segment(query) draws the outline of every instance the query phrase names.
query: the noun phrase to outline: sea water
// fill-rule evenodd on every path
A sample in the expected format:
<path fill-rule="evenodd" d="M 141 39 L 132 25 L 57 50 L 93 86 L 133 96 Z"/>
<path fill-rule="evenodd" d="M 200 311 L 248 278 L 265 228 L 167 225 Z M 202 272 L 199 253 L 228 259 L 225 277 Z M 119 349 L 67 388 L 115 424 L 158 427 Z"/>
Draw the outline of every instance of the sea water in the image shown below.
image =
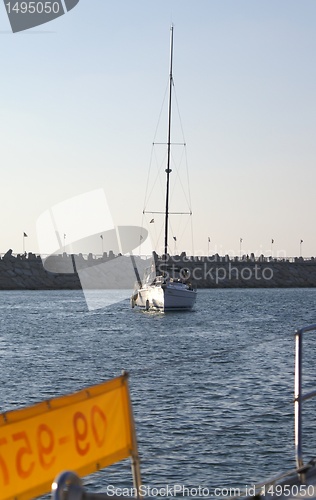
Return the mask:
<path fill-rule="evenodd" d="M 220 289 L 216 290 L 199 290 L 195 310 L 190 313 L 155 313 L 131 310 L 128 299 L 103 309 L 88 312 L 82 291 L 0 291 L 0 412 L 14 410 L 47 399 L 75 391 L 120 375 L 123 369 L 129 371 L 129 382 L 141 462 L 142 482 L 153 495 L 158 489 L 180 485 L 184 488 L 177 496 L 192 497 L 196 492 L 214 492 L 214 488 L 245 488 L 285 470 L 295 468 L 294 447 L 293 393 L 294 379 L 294 329 L 316 322 L 316 289 L 267 289 L 261 290 Z M 112 492 L 111 488 L 130 488 L 132 484 L 129 459 L 84 478 L 85 487 L 92 492 Z M 315 456 L 314 421 L 315 402 L 309 401 L 304 412 L 304 453 L 307 459 Z M 314 375 L 316 334 L 307 334 L 304 343 L 304 376 L 308 384 L 316 383 Z"/>

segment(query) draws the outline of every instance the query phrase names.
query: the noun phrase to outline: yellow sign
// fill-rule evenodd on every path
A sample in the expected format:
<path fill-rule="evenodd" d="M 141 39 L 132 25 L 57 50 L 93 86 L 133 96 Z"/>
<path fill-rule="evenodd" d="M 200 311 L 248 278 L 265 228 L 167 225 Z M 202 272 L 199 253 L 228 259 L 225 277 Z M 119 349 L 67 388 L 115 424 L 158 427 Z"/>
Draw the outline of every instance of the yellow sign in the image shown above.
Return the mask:
<path fill-rule="evenodd" d="M 50 491 L 52 482 L 56 475 L 65 470 L 75 471 L 80 475 L 86 475 L 128 457 L 136 452 L 130 403 L 127 380 L 127 374 L 117 378 L 70 395 L 49 400 L 27 408 L 0 414 L 0 500 L 17 500 L 30 499 Z"/>

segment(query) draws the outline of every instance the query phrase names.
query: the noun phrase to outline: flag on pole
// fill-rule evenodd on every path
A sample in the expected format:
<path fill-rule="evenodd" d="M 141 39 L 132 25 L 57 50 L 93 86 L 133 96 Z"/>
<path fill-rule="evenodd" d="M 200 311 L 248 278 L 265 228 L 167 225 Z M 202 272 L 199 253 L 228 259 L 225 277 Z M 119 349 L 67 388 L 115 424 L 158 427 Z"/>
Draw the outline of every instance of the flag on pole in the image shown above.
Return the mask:
<path fill-rule="evenodd" d="M 100 235 L 100 237 L 103 241 L 103 235 Z"/>
<path fill-rule="evenodd" d="M 211 239 L 210 241 L 210 237 L 208 237 L 208 241 L 210 244 Z"/>
<path fill-rule="evenodd" d="M 175 236 L 173 237 L 174 241 L 177 241 L 177 238 Z"/>
<path fill-rule="evenodd" d="M 150 223 L 154 223 L 154 218 L 150 220 Z"/>
<path fill-rule="evenodd" d="M 301 238 L 300 243 L 303 243 L 303 240 Z"/>
<path fill-rule="evenodd" d="M 244 239 L 240 238 L 240 242 L 241 244 L 243 240 Z"/>
<path fill-rule="evenodd" d="M 23 234 L 23 241 L 22 239 L 23 243 L 23 254 L 26 255 L 25 246 L 25 237 L 29 237 L 28 236 L 24 231 Z"/>
<path fill-rule="evenodd" d="M 272 245 L 274 243 L 274 239 L 272 239 L 271 241 Z"/>

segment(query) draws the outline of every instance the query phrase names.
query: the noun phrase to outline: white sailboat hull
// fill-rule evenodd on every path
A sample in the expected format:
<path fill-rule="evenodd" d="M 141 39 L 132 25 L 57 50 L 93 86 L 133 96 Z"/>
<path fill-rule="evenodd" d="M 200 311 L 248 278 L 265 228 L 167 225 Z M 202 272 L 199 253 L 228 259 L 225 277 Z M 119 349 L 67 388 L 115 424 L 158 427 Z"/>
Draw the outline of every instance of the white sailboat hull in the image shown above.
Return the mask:
<path fill-rule="evenodd" d="M 196 291 L 182 283 L 171 283 L 164 285 L 147 285 L 135 291 L 131 299 L 132 307 L 139 307 L 148 310 L 160 310 L 164 312 L 169 311 L 190 311 L 194 306 L 196 299 Z"/>

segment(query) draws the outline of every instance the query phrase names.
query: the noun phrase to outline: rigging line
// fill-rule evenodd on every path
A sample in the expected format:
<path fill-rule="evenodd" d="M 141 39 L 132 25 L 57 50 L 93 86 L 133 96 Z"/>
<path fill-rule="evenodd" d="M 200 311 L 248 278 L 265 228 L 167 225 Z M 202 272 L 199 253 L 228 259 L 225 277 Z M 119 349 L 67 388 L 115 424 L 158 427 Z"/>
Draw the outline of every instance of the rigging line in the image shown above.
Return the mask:
<path fill-rule="evenodd" d="M 150 167 L 150 171 L 148 175 L 148 187 L 149 185 L 150 172 L 154 169 L 151 168 L 153 164 L 153 157 L 155 160 L 156 172 L 156 176 L 152 184 L 151 189 L 149 195 L 148 192 L 148 188 L 147 191 L 147 198 L 145 201 L 144 210 L 145 210 L 148 203 L 156 186 L 157 182 L 158 179 L 159 181 L 161 193 L 163 193 L 163 188 L 161 176 L 162 176 L 162 166 L 164 162 L 166 157 L 166 152 L 160 164 L 158 163 L 158 159 L 156 154 L 156 150 L 153 144 L 152 149 L 151 162 Z"/>
<path fill-rule="evenodd" d="M 171 232 L 172 235 L 175 236 L 174 228 L 173 227 L 172 221 L 170 218 L 169 224 Z M 173 253 L 169 242 L 168 247 L 169 247 L 170 255 L 174 254 Z M 172 241 L 175 243 L 177 243 L 177 241 L 174 241 L 172 236 Z M 170 239 L 169 240 L 170 242 Z"/>
<path fill-rule="evenodd" d="M 189 223 L 189 219 L 187 218 L 186 217 L 186 222 L 185 224 L 182 232 L 180 238 L 184 238 L 183 237 L 187 229 L 187 227 Z"/>
<path fill-rule="evenodd" d="M 179 173 L 180 169 L 182 160 L 180 158 L 179 164 L 179 168 L 178 165 L 173 154 L 171 154 L 172 161 L 172 165 L 175 170 L 176 174 L 174 180 L 171 193 L 171 196 L 173 196 L 175 191 L 177 182 L 179 182 L 183 192 L 184 192 L 184 189 L 181 181 L 180 172 Z"/>
<path fill-rule="evenodd" d="M 153 147 L 152 145 L 151 152 L 149 166 L 147 178 L 145 193 L 144 203 L 144 207 L 145 209 L 148 200 L 147 195 L 149 186 L 149 182 L 151 169 L 152 161 L 153 151 Z"/>
<path fill-rule="evenodd" d="M 180 111 L 177 96 L 176 91 L 175 84 L 173 85 L 174 91 L 175 100 L 176 104 L 177 112 L 179 120 L 181 131 L 183 139 L 184 144 L 186 144 L 186 143 L 182 121 L 180 113 Z"/>
<path fill-rule="evenodd" d="M 189 173 L 188 160 L 187 155 L 187 151 L 185 148 L 185 154 L 186 170 L 187 178 L 188 190 L 189 206 L 192 207 L 191 197 L 190 182 Z"/>
<path fill-rule="evenodd" d="M 159 180 L 160 190 L 162 196 L 164 199 L 164 183 L 162 180 L 163 175 L 164 171 L 164 166 L 166 162 L 167 155 L 167 151 L 165 151 L 164 155 L 159 164 L 158 159 L 158 158 L 156 154 L 156 148 L 154 148 L 155 153 L 156 165 L 157 170 L 157 174 L 153 187 L 154 188 L 158 179 Z"/>
<path fill-rule="evenodd" d="M 192 204 L 190 184 L 189 170 L 188 163 L 188 159 L 186 146 L 186 142 L 180 112 L 179 105 L 176 92 L 175 85 L 174 85 L 174 93 L 176 105 L 177 113 L 180 125 L 181 132 L 182 134 L 184 147 L 183 150 L 183 156 L 181 158 L 181 165 L 184 155 L 185 161 L 185 166 L 187 181 L 187 189 L 184 189 L 183 183 L 180 176 L 178 167 L 175 162 L 173 164 L 175 167 L 177 174 L 176 180 L 180 182 L 181 188 L 187 204 L 192 214 Z M 174 188 L 171 193 L 174 194 Z M 173 155 L 171 159 L 174 159 Z M 175 183 L 172 184 L 175 186 Z"/>
<path fill-rule="evenodd" d="M 183 195 L 190 211 L 191 212 L 192 212 L 190 200 L 190 192 L 189 183 L 187 189 L 187 190 L 184 187 L 180 174 L 180 169 L 177 165 L 174 159 L 174 157 L 172 154 L 173 166 L 176 172 L 176 176 L 174 181 L 173 184 L 171 195 L 171 200 L 174 195 L 174 194 L 176 187 L 176 183 L 179 182 L 182 192 Z M 184 152 L 183 153 L 179 163 L 182 164 L 183 160 Z M 187 192 L 185 192 L 188 191 L 188 195 L 187 197 Z"/>
<path fill-rule="evenodd" d="M 158 179 L 159 181 L 161 193 L 163 193 L 162 178 L 161 180 L 162 170 L 161 166 L 163 163 L 162 161 L 160 165 L 158 165 L 158 160 L 156 155 L 154 146 L 153 145 L 152 152 L 152 156 L 155 158 L 156 162 L 156 176 L 152 184 L 150 191 L 148 195 L 148 188 L 146 193 L 147 197 L 145 201 L 144 207 L 144 211 L 146 211 L 146 208 L 149 201 L 156 186 L 157 182 Z M 149 175 L 148 177 L 148 187 L 149 185 Z M 166 155 L 165 153 L 164 159 L 163 162 L 165 159 Z M 153 163 L 153 161 L 151 158 L 151 162 Z"/>
<path fill-rule="evenodd" d="M 176 245 L 180 242 L 181 244 L 181 236 L 179 239 L 179 236 L 176 236 L 177 239 L 172 241 L 174 241 L 174 250 L 180 251 L 179 250 Z M 174 231 L 174 226 L 170 219 L 170 226 L 171 234 L 173 235 L 172 238 L 177 234 L 177 231 Z M 170 255 L 174 254 L 175 255 L 179 255 L 174 251 L 174 253 L 170 247 L 170 242 L 168 245 L 170 251 Z"/>
<path fill-rule="evenodd" d="M 143 235 L 142 231 L 141 231 L 140 236 L 139 253 L 140 257 L 141 255 L 141 249 L 143 242 Z M 144 226 L 143 225 L 144 223 L 145 213 L 143 210 L 141 220 L 141 229 L 142 230 Z M 148 235 L 150 238 L 150 232 L 148 229 Z M 148 222 L 147 224 L 147 230 L 148 228 Z M 145 237 L 145 239 L 144 242 L 146 239 Z"/>
<path fill-rule="evenodd" d="M 174 94 L 176 105 L 181 130 L 183 139 L 186 146 L 186 142 L 184 132 L 181 115 L 180 112 L 177 96 L 175 85 L 174 86 Z M 189 195 L 189 205 L 191 209 L 191 200 L 190 183 L 188 166 L 187 153 L 186 147 L 185 149 L 186 166 L 187 172 L 187 180 L 189 188 L 188 187 Z"/>
<path fill-rule="evenodd" d="M 160 230 L 158 236 L 157 234 L 156 227 L 155 230 L 156 236 L 155 247 L 157 254 L 158 252 L 159 242 L 162 238 L 163 229 L 163 224 L 160 224 Z M 156 225 L 156 222 L 155 223 Z"/>
<path fill-rule="evenodd" d="M 165 88 L 164 96 L 162 102 L 160 110 L 156 127 L 154 135 L 154 139 L 152 145 L 148 174 L 147 178 L 147 182 L 145 196 L 144 207 L 145 207 L 148 201 L 147 195 L 151 169 L 152 163 L 152 158 L 154 149 L 155 139 L 156 138 L 163 110 L 166 99 L 168 88 L 168 81 L 167 84 Z"/>
<path fill-rule="evenodd" d="M 158 130 L 161 119 L 162 114 L 163 110 L 166 100 L 168 90 L 169 82 L 169 78 L 166 85 L 166 86 L 164 95 L 162 103 L 159 114 L 157 123 L 156 128 L 154 135 L 154 139 L 153 144 L 155 144 L 155 139 L 157 135 Z"/>
<path fill-rule="evenodd" d="M 160 230 L 160 232 L 156 243 L 157 251 L 158 249 L 159 241 L 163 239 L 163 230 L 164 228 L 162 224 Z M 163 249 L 161 248 L 160 254 L 163 254 Z"/>
<path fill-rule="evenodd" d="M 186 145 L 184 144 L 183 151 L 179 163 L 179 168 L 177 163 L 173 154 L 172 155 L 172 165 L 176 172 L 176 176 L 172 185 L 172 189 L 170 199 L 171 203 L 174 198 L 176 190 L 177 183 L 179 183 L 183 195 L 190 212 L 190 215 L 192 215 L 192 209 L 191 196 L 189 176 L 189 171 L 188 166 Z M 185 166 L 187 181 L 187 186 L 185 190 L 184 184 L 180 175 L 180 169 L 183 162 L 183 158 L 185 161 Z M 194 256 L 194 250 L 193 229 L 193 222 L 191 219 L 191 250 Z"/>
<path fill-rule="evenodd" d="M 156 165 L 156 176 L 152 184 L 151 189 L 146 202 L 146 206 L 144 208 L 145 212 L 149 202 L 153 195 L 153 192 L 157 185 L 158 184 L 160 188 L 159 193 L 160 191 L 160 195 L 162 198 L 163 199 L 164 194 L 162 180 L 162 167 L 161 169 L 162 162 L 159 167 L 157 160 Z M 158 159 L 156 158 L 155 158 L 156 160 Z"/>
<path fill-rule="evenodd" d="M 180 213 L 182 214 L 179 215 L 181 215 L 179 223 L 175 226 L 177 226 L 176 230 L 174 224 L 173 226 L 171 220 L 170 223 L 171 230 L 173 235 L 176 235 L 177 239 L 177 243 L 178 243 L 182 244 L 184 233 L 185 235 L 186 228 L 188 224 L 188 217 L 186 217 L 187 222 L 182 230 L 181 229 L 183 218 L 182 216 L 187 214 Z"/>
<path fill-rule="evenodd" d="M 193 227 L 193 218 L 191 215 L 190 219 L 191 223 L 191 249 L 192 255 L 193 257 L 195 253 L 194 252 L 194 244 Z"/>
<path fill-rule="evenodd" d="M 148 223 L 148 218 L 146 218 L 147 225 L 149 234 L 152 235 L 152 233 L 154 233 L 154 237 L 153 239 L 154 243 L 154 247 L 156 251 L 157 247 L 161 232 L 157 237 L 157 226 L 156 221 L 153 225 L 153 229 L 151 229 L 151 225 L 152 224 Z M 147 212 L 145 212 L 144 217 L 146 213 Z"/>

